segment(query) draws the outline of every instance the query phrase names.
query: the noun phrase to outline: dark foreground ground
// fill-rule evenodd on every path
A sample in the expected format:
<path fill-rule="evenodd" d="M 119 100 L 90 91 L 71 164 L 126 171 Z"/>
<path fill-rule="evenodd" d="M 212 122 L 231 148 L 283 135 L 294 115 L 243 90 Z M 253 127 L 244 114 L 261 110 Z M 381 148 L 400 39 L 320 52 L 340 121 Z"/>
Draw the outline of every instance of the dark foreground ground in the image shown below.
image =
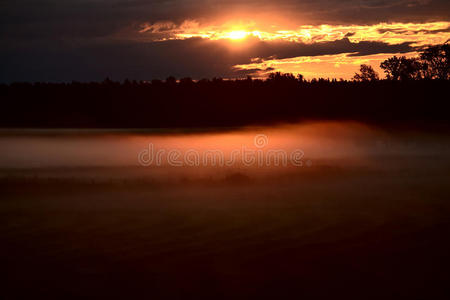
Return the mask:
<path fill-rule="evenodd" d="M 450 294 L 450 184 L 450 165 L 428 158 L 433 164 L 424 169 L 416 165 L 395 170 L 348 169 L 315 167 L 290 176 L 254 180 L 244 175 L 230 176 L 222 180 L 186 182 L 120 181 L 99 182 L 70 179 L 39 179 L 35 174 L 27 179 L 2 179 L 0 205 L 0 249 L 1 281 L 0 298 L 9 299 L 315 299 L 447 299 Z M 119 168 L 107 172 L 121 172 Z"/>

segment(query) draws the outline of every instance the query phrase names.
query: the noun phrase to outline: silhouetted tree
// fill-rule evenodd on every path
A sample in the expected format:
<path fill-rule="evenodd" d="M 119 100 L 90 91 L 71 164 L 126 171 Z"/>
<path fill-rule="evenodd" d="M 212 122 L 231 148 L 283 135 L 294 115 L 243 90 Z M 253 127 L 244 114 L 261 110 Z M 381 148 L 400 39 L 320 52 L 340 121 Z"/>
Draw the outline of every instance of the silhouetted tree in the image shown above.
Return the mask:
<path fill-rule="evenodd" d="M 212 81 L 213 83 L 218 84 L 219 84 L 223 82 L 223 78 L 217 77 L 219 78 L 215 77 L 212 79 Z"/>
<path fill-rule="evenodd" d="M 151 82 L 152 85 L 155 86 L 162 86 L 163 84 L 162 80 L 157 79 L 153 79 Z"/>
<path fill-rule="evenodd" d="M 355 73 L 353 80 L 356 81 L 366 82 L 379 80 L 379 76 L 378 74 L 370 65 L 362 64 L 360 67 L 360 73 Z"/>
<path fill-rule="evenodd" d="M 171 86 L 176 85 L 177 81 L 175 77 L 171 76 L 170 76 L 166 79 L 165 83 L 166 81 L 166 84 L 171 85 Z"/>
<path fill-rule="evenodd" d="M 133 84 L 131 82 L 127 77 L 124 81 L 123 85 L 126 86 L 130 86 Z"/>
<path fill-rule="evenodd" d="M 384 71 L 386 73 L 387 79 L 392 80 L 403 80 L 401 81 L 416 79 L 421 79 L 421 75 L 422 65 L 420 61 L 416 58 L 407 58 L 404 56 L 400 57 L 394 56 L 382 62 L 380 66 Z"/>
<path fill-rule="evenodd" d="M 187 77 L 185 78 L 180 79 L 180 85 L 183 86 L 190 86 L 194 84 L 193 80 L 191 79 L 193 78 Z"/>
<path fill-rule="evenodd" d="M 286 73 L 276 72 L 274 73 L 270 73 L 268 77 L 267 81 L 270 82 L 277 84 L 296 84 L 298 83 L 298 79 L 291 73 Z"/>
<path fill-rule="evenodd" d="M 450 79 L 450 44 L 445 44 L 443 45 L 431 46 L 426 49 L 420 54 L 420 58 L 422 61 L 424 73 L 424 77 L 428 79 L 438 79 L 445 80 Z"/>

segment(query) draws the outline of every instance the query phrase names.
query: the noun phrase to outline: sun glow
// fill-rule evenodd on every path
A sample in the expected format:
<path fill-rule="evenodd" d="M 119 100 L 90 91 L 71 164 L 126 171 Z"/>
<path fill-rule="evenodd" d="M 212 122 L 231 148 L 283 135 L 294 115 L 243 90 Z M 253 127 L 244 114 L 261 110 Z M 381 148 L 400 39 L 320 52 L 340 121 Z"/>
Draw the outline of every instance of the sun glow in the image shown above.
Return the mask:
<path fill-rule="evenodd" d="M 212 40 L 228 39 L 234 41 L 241 41 L 251 37 L 257 38 L 262 41 L 280 41 L 302 43 L 330 42 L 347 39 L 354 44 L 363 41 L 372 42 L 380 42 L 391 44 L 410 42 L 412 46 L 424 46 L 430 44 L 441 44 L 450 39 L 450 22 L 408 23 L 382 23 L 370 25 L 305 25 L 285 27 L 276 25 L 268 26 L 264 23 L 251 22 L 247 23 L 239 22 L 226 22 L 222 24 L 206 25 L 190 19 L 178 25 L 170 22 L 159 22 L 152 24 L 143 24 L 140 33 L 149 33 L 157 36 L 157 40 L 200 38 Z"/>
<path fill-rule="evenodd" d="M 245 38 L 246 38 L 249 33 L 243 30 L 235 30 L 237 31 L 232 31 L 227 34 L 227 37 L 232 40 L 241 40 Z"/>

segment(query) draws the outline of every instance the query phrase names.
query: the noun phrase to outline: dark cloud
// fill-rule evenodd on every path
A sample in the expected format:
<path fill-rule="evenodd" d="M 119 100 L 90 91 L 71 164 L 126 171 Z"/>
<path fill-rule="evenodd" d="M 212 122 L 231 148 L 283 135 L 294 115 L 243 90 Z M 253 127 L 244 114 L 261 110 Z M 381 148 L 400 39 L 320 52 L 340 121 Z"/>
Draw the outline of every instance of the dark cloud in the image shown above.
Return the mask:
<path fill-rule="evenodd" d="M 399 34 L 417 34 L 421 33 L 426 34 L 434 34 L 441 33 L 450 32 L 450 27 L 448 27 L 444 29 L 428 30 L 407 30 L 403 28 L 380 29 L 377 30 L 377 31 L 382 34 L 387 32 L 391 32 Z"/>
<path fill-rule="evenodd" d="M 358 56 L 375 54 L 380 53 L 404 53 L 414 51 L 414 48 L 410 46 L 411 42 L 406 42 L 393 45 L 381 42 L 376 42 L 364 41 L 357 43 L 353 43 L 347 38 L 330 42 L 321 42 L 309 44 L 290 42 L 261 42 L 250 52 L 259 57 L 265 59 L 274 58 L 281 59 L 302 56 L 310 56 L 329 55 L 345 53 L 352 53 L 352 56 Z"/>
<path fill-rule="evenodd" d="M 276 1 L 264 0 L 260 1 L 252 0 L 139 0 L 66 0 L 62 1 L 50 0 L 16 0 L 14 1 L 3 1 L 0 5 L 0 33 L 2 37 L 31 38 L 96 37 L 110 35 L 125 28 L 145 22 L 169 21 L 180 22 L 187 19 L 213 20 L 219 16 L 241 12 L 250 17 L 262 12 L 283 16 L 309 24 L 372 24 L 382 22 L 408 21 L 419 22 L 442 20 L 450 20 L 450 2 L 446 0 L 394 0 L 390 1 L 376 0 L 306 0 L 280 0 Z"/>
<path fill-rule="evenodd" d="M 227 45 L 228 41 L 212 41 L 198 38 L 183 40 L 174 40 L 162 42 L 115 42 L 85 45 L 78 45 L 56 42 L 44 48 L 33 49 L 27 48 L 8 48 L 0 50 L 1 56 L 9 59 L 3 61 L 3 67 L 0 71 L 0 81 L 65 81 L 78 80 L 82 81 L 99 80 L 110 77 L 116 80 L 130 79 L 149 80 L 155 78 L 165 78 L 171 75 L 180 78 L 189 76 L 198 79 L 203 78 L 245 76 L 245 71 L 238 72 L 231 67 L 238 64 L 246 64 L 275 58 L 280 59 L 302 56 L 333 55 L 331 54 L 349 53 L 353 56 L 366 55 L 378 53 L 390 53 L 409 52 L 414 50 L 409 43 L 393 45 L 377 42 L 366 42 L 352 43 L 346 38 L 337 41 L 308 44 L 289 42 L 265 42 L 257 40 L 251 41 L 249 46 L 244 49 L 232 50 Z"/>

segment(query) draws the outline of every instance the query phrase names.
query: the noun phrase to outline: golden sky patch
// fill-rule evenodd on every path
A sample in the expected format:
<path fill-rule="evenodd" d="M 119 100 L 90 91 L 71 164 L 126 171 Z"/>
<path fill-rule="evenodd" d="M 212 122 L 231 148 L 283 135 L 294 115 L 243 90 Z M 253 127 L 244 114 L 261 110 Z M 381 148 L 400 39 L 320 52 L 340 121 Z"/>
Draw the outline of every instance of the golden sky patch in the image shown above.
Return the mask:
<path fill-rule="evenodd" d="M 404 55 L 408 57 L 418 56 L 416 52 L 405 54 L 380 54 L 361 56 L 352 56 L 348 53 L 334 55 L 306 56 L 283 59 L 276 59 L 254 62 L 247 64 L 233 66 L 237 70 L 250 70 L 259 69 L 263 71 L 257 71 L 252 74 L 255 78 L 265 78 L 269 73 L 276 72 L 302 74 L 306 79 L 321 78 L 351 79 L 358 70 L 361 64 L 367 64 L 372 65 L 377 72 L 383 77 L 383 71 L 379 66 L 381 62 L 394 55 Z"/>

